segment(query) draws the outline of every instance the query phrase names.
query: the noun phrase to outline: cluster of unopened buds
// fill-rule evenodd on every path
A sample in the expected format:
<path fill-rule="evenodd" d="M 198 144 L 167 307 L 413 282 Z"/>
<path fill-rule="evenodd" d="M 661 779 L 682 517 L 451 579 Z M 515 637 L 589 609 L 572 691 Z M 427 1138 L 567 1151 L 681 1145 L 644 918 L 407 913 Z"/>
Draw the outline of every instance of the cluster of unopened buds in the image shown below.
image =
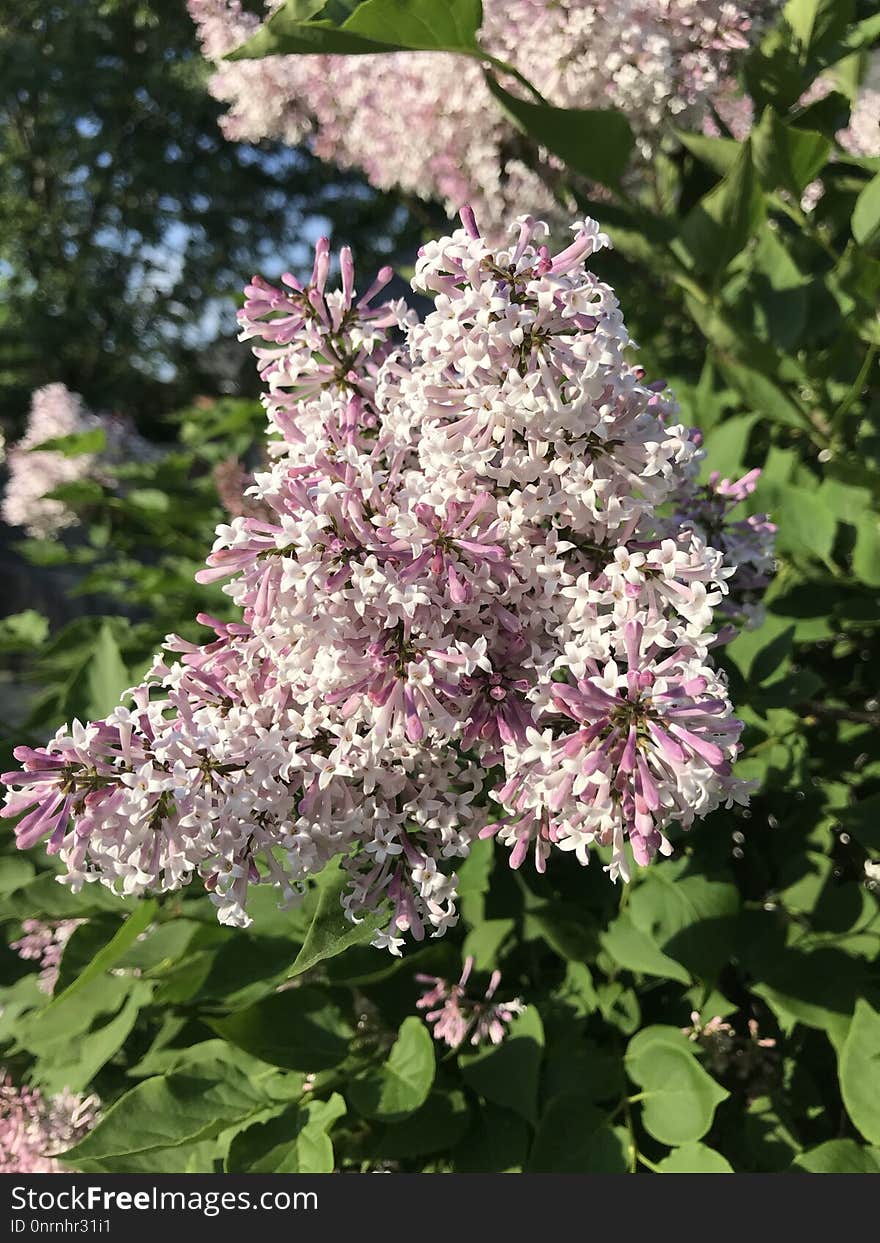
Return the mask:
<path fill-rule="evenodd" d="M 733 772 L 740 728 L 712 655 L 720 636 L 714 620 L 742 619 L 739 582 L 751 604 L 769 572 L 772 528 L 762 519 L 730 523 L 729 511 L 754 482 L 696 484 L 702 452 L 662 384 L 648 384 L 626 359 L 630 342 L 615 295 L 586 265 L 608 241 L 592 219 L 575 223 L 571 242 L 553 255 L 540 222 L 522 216 L 502 249 L 490 248 L 467 208 L 460 229 L 421 249 L 412 285 L 435 300 L 423 321 L 403 304 L 379 301 L 389 269 L 359 296 L 349 251 L 340 253 L 341 289 L 329 290 L 330 248 L 320 241 L 308 284 L 286 274 L 278 289 L 255 277 L 240 315 L 243 338 L 254 338 L 269 419 L 268 466 L 249 490 L 272 517 L 239 516 L 220 528 L 201 581 L 223 580 L 242 620 L 228 624 L 202 617 L 214 636 L 201 646 L 171 636 L 148 676 L 107 719 L 63 729 L 43 748 L 18 747 L 5 807 L 24 850 L 45 839 L 74 889 L 98 880 L 121 894 L 174 890 L 201 876 L 224 924 L 248 925 L 248 892 L 256 884 L 276 885 L 282 904 L 298 901 L 308 879 L 338 857 L 349 879 L 342 906 L 351 921 L 384 911 L 374 943 L 400 954 L 405 937 L 439 936 L 457 922 L 455 866 L 477 838 L 495 837 L 517 868 L 530 856 L 539 872 L 562 854 L 586 864 L 598 848 L 612 880 L 672 849 L 666 831 L 748 796 Z"/>
<path fill-rule="evenodd" d="M 441 977 L 416 974 L 415 980 L 427 987 L 416 1003 L 417 1008 L 426 1011 L 425 1019 L 432 1026 L 435 1039 L 445 1042 L 450 1048 L 457 1049 L 467 1038 L 473 1046 L 488 1042 L 499 1044 L 504 1038 L 513 1019 L 525 1010 L 522 1000 L 496 1001 L 495 995 L 501 980 L 501 972 L 495 969 L 483 997 L 468 994 L 467 986 L 474 964 L 473 956 L 467 956 L 459 981 L 453 984 Z"/>

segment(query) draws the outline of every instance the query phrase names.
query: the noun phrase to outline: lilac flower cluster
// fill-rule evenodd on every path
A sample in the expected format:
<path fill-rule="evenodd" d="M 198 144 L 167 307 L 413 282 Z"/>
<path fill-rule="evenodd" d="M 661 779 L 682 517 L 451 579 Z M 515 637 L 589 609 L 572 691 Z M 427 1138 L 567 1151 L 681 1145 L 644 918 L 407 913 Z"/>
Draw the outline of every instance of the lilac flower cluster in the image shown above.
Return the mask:
<path fill-rule="evenodd" d="M 39 445 L 53 439 L 91 430 L 99 426 L 97 417 L 86 411 L 78 394 L 71 393 L 63 384 L 51 384 L 34 392 L 25 435 L 9 450 L 7 458 L 9 477 L 2 505 L 3 520 L 10 525 L 24 528 L 33 537 L 44 538 L 74 524 L 77 518 L 64 502 L 45 495 L 61 485 L 88 477 L 94 466 L 95 457 L 92 453 L 68 457 L 57 451 L 33 452 Z"/>
<path fill-rule="evenodd" d="M 694 485 L 702 452 L 662 385 L 647 385 L 625 358 L 630 342 L 614 292 L 585 266 L 608 241 L 592 219 L 576 223 L 571 243 L 552 255 L 541 222 L 521 216 L 504 248 L 492 249 L 465 208 L 462 227 L 421 250 L 412 284 L 435 300 L 423 321 L 401 303 L 378 302 L 389 268 L 359 297 L 349 251 L 340 253 L 341 290 L 328 290 L 329 245 L 322 239 L 308 285 L 287 274 L 278 289 L 255 276 L 240 315 L 243 338 L 254 339 L 269 419 L 268 465 L 250 490 L 272 517 L 240 516 L 221 526 L 200 581 L 223 580 L 243 619 L 229 624 L 202 617 L 215 636 L 202 647 L 171 636 L 145 681 L 105 720 L 60 730 L 46 747 L 16 749 L 21 769 L 3 776 L 20 848 L 46 839 L 74 889 L 98 880 L 124 895 L 176 889 L 201 875 L 225 924 L 245 926 L 251 885 L 277 885 L 283 904 L 297 901 L 307 879 L 338 857 L 349 880 L 343 908 L 353 922 L 378 909 L 385 920 L 373 943 L 399 954 L 405 937 L 440 936 L 457 921 L 455 860 L 465 858 L 476 837 L 497 837 L 516 868 L 530 855 L 541 872 L 554 852 L 572 853 L 583 865 L 602 846 L 612 880 L 671 848 L 665 831 L 748 795 L 732 771 L 740 729 L 712 655 L 715 613 L 725 605 L 743 536 L 727 525 L 731 484 L 715 508 Z M 768 545 L 773 531 L 748 527 Z M 672 522 L 686 500 L 695 510 Z"/>
<path fill-rule="evenodd" d="M 545 215 L 554 209 L 550 186 L 559 181 L 557 163 L 544 152 L 524 155 L 521 138 L 501 114 L 477 63 L 451 55 L 411 52 L 370 56 L 274 56 L 259 60 L 220 63 L 222 56 L 255 32 L 261 20 L 235 0 L 187 0 L 207 58 L 217 65 L 209 88 L 229 108 L 222 127 L 229 139 L 251 141 L 270 136 L 296 144 L 308 139 L 320 158 L 364 170 L 374 185 L 444 202 L 451 213 L 472 202 L 492 236 L 501 232 L 514 204 L 530 202 Z M 521 70 L 549 102 L 562 107 L 619 108 L 629 116 L 643 154 L 651 152 L 665 120 L 702 116 L 708 100 L 728 82 L 734 59 L 750 46 L 764 19 L 779 7 L 773 0 L 484 0 L 481 44 L 488 52 Z M 407 142 L 400 142 L 400 99 L 406 99 Z M 268 16 L 282 0 L 267 0 L 263 10 Z"/>
<path fill-rule="evenodd" d="M 11 526 L 22 527 L 33 538 L 47 538 L 77 524 L 77 515 L 64 501 L 47 495 L 62 485 L 92 478 L 109 482 L 112 465 L 133 457 L 140 459 L 154 455 L 155 451 L 121 417 L 95 414 L 86 409 L 80 396 L 58 382 L 34 391 L 25 435 L 7 452 L 8 480 L 2 503 L 2 519 Z M 68 456 L 57 450 L 39 450 L 39 446 L 51 440 L 97 430 L 104 431 L 105 447 L 100 454 L 84 453 Z"/>
<path fill-rule="evenodd" d="M 5 1072 L 0 1072 L 0 1174 L 53 1174 L 62 1172 L 63 1166 L 54 1155 L 68 1149 L 94 1127 L 99 1117 L 100 1103 L 97 1097 L 65 1092 L 47 1099 L 38 1088 L 16 1086 Z"/>
<path fill-rule="evenodd" d="M 39 987 L 44 993 L 53 994 L 57 982 L 62 955 L 67 942 L 74 931 L 83 921 L 79 919 L 70 919 L 46 922 L 35 919 L 25 919 L 22 924 L 23 936 L 11 944 L 10 948 L 23 960 L 40 962 Z"/>
<path fill-rule="evenodd" d="M 459 982 L 451 984 L 442 977 L 415 974 L 416 981 L 427 986 L 415 1005 L 426 1012 L 425 1019 L 432 1026 L 435 1039 L 442 1041 L 455 1050 L 468 1038 L 473 1046 L 488 1042 L 498 1044 L 502 1041 L 513 1018 L 524 1011 L 525 1007 L 520 999 L 503 1002 L 495 1001 L 495 994 L 501 980 L 501 972 L 496 969 L 482 998 L 468 994 L 467 986 L 474 964 L 473 956 L 467 956 Z"/>

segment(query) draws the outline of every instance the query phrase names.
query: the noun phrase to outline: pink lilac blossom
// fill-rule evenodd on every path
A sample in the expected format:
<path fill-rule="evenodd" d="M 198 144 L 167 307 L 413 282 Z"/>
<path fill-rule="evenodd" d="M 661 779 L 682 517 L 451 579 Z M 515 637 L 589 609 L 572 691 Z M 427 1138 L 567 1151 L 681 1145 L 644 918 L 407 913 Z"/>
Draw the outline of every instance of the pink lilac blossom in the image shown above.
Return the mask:
<path fill-rule="evenodd" d="M 880 157 L 880 89 L 865 88 L 857 99 L 851 113 L 848 126 L 837 135 L 838 140 L 848 153 L 855 156 L 872 157 Z"/>
<path fill-rule="evenodd" d="M 63 1172 L 64 1168 L 55 1155 L 68 1149 L 94 1127 L 99 1117 L 100 1103 L 97 1097 L 65 1092 L 47 1099 L 38 1088 L 16 1086 L 5 1072 L 0 1072 L 0 1174 L 55 1174 Z"/>
<path fill-rule="evenodd" d="M 77 515 L 63 501 L 46 495 L 61 485 L 94 478 L 109 482 L 112 465 L 131 457 L 142 458 L 155 453 L 124 419 L 116 416 L 95 414 L 88 411 L 79 395 L 57 382 L 34 391 L 25 435 L 7 452 L 8 480 L 2 503 L 2 519 L 11 526 L 22 527 L 33 538 L 47 538 L 78 523 Z M 105 447 L 99 454 L 89 453 L 66 456 L 60 451 L 38 449 L 39 445 L 50 440 L 101 429 L 105 436 Z"/>
<path fill-rule="evenodd" d="M 416 1003 L 417 1008 L 426 1011 L 425 1020 L 432 1026 L 435 1039 L 442 1041 L 455 1050 L 467 1039 L 474 1046 L 488 1042 L 498 1045 L 503 1040 L 513 1019 L 526 1009 L 520 998 L 502 1003 L 493 999 L 501 980 L 501 971 L 494 970 L 485 993 L 482 997 L 467 994 L 467 986 L 474 964 L 473 956 L 467 956 L 459 982 L 452 984 L 440 977 L 417 974 L 414 979 L 427 987 Z"/>
<path fill-rule="evenodd" d="M 452 55 L 404 52 L 371 56 L 283 56 L 223 63 L 220 58 L 256 31 L 261 21 L 234 0 L 187 0 L 207 58 L 217 64 L 209 89 L 229 107 L 222 126 L 228 138 L 248 142 L 271 136 L 295 145 L 307 140 L 320 157 L 344 167 L 362 168 L 375 186 L 442 201 L 452 216 L 466 202 L 473 204 L 490 235 L 500 233 L 515 204 L 528 202 L 545 215 L 554 209 L 550 186 L 560 181 L 559 166 L 546 152 L 526 152 L 521 137 L 501 114 L 476 62 Z M 762 18 L 775 10 L 774 0 L 557 0 L 484 0 L 481 45 L 523 73 L 549 102 L 564 107 L 621 109 L 629 116 L 644 156 L 652 150 L 665 119 L 698 116 L 728 77 L 733 60 L 748 47 Z M 406 100 L 407 141 L 400 141 L 400 99 Z M 267 17 L 280 0 L 265 4 Z"/>
<path fill-rule="evenodd" d="M 71 919 L 49 922 L 45 922 L 35 919 L 27 919 L 22 922 L 23 936 L 9 946 L 24 960 L 38 961 L 40 965 L 39 987 L 44 993 L 53 993 L 58 977 L 63 950 L 73 932 L 83 921 L 79 919 Z"/>
<path fill-rule="evenodd" d="M 503 248 L 490 247 L 467 207 L 459 229 L 421 249 L 412 284 L 435 302 L 423 321 L 402 303 L 380 302 L 390 268 L 359 296 L 349 250 L 340 252 L 341 290 L 328 290 L 329 244 L 321 240 L 307 285 L 287 273 L 278 288 L 255 276 L 239 314 L 243 339 L 253 340 L 269 418 L 268 464 L 248 490 L 272 516 L 235 518 L 220 526 L 200 582 L 220 581 L 242 615 L 236 623 L 200 618 L 215 636 L 201 647 L 170 635 L 148 676 L 106 720 L 62 728 L 44 748 L 18 747 L 5 804 L 22 850 L 41 842 L 66 865 L 65 884 L 103 883 L 122 895 L 174 890 L 201 876 L 225 924 L 246 926 L 249 887 L 274 884 L 283 904 L 296 903 L 309 879 L 336 858 L 349 878 L 342 908 L 354 923 L 378 909 L 386 920 L 372 942 L 400 954 L 405 937 L 439 936 L 457 922 L 455 864 L 479 837 L 495 837 L 518 868 L 530 854 L 540 872 L 559 851 L 587 865 L 595 848 L 604 848 L 612 880 L 671 850 L 665 831 L 747 797 L 748 785 L 733 776 L 740 727 L 711 654 L 736 566 L 724 556 L 751 544 L 728 523 L 728 502 L 750 486 L 713 483 L 718 504 L 694 488 L 703 453 L 662 383 L 650 385 L 625 359 L 630 342 L 616 296 L 586 265 L 609 241 L 593 219 L 575 223 L 571 242 L 554 255 L 541 222 L 520 216 Z M 664 518 L 685 495 L 695 497 L 693 514 Z"/>
<path fill-rule="evenodd" d="M 705 543 L 719 548 L 727 564 L 736 568 L 727 583 L 728 591 L 716 612 L 738 627 L 754 629 L 762 623 L 765 613 L 761 599 L 775 572 L 774 550 L 776 527 L 764 513 L 757 513 L 736 520 L 731 513 L 755 491 L 761 472 L 754 468 L 738 480 L 732 481 L 712 472 L 705 484 L 689 479 L 675 497 L 675 510 L 668 528 L 671 533 L 682 527 L 691 526 Z"/>

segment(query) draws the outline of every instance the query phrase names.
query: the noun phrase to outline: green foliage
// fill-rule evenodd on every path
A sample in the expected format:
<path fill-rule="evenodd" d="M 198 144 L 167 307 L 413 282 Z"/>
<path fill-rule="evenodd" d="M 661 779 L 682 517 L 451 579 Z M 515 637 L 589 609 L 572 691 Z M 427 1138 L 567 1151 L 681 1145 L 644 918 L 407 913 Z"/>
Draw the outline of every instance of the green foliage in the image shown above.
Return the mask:
<path fill-rule="evenodd" d="M 490 89 L 504 112 L 517 128 L 562 159 L 572 172 L 611 186 L 617 186 L 626 168 L 634 146 L 634 138 L 627 118 L 615 110 L 561 109 L 545 103 L 522 99 L 503 88 L 492 74 L 487 73 L 486 79 Z"/>
<path fill-rule="evenodd" d="M 844 1102 L 855 1125 L 869 1142 L 880 1146 L 880 1104 L 876 1092 L 878 1072 L 880 1068 L 880 1015 L 865 1001 L 861 999 L 856 1002 L 855 1012 L 839 1057 L 841 1088 Z"/>
<path fill-rule="evenodd" d="M 656 1026 L 641 1029 L 628 1043 L 626 1055 L 626 1065 L 629 1076 L 643 1089 L 643 1123 L 647 1132 L 662 1143 L 675 1147 L 701 1139 L 710 1130 L 717 1105 L 729 1095 L 702 1067 L 696 1057 L 694 1044 L 676 1028 Z"/>
<path fill-rule="evenodd" d="M 432 1039 L 425 1025 L 420 1018 L 409 1016 L 405 1020 L 385 1062 L 379 1068 L 372 1068 L 362 1077 L 352 1083 L 350 1094 L 356 1109 L 363 1117 L 389 1122 L 397 1121 L 418 1110 L 427 1100 L 435 1075 L 435 1059 Z"/>
<path fill-rule="evenodd" d="M 290 53 L 362 54 L 396 50 L 442 51 L 479 55 L 476 36 L 483 15 L 480 0 L 448 0 L 440 6 L 432 0 L 365 0 L 361 3 L 317 3 L 310 0 L 287 0 L 258 32 L 227 57 L 232 60 Z"/>
<path fill-rule="evenodd" d="M 383 923 L 382 910 L 354 925 L 345 919 L 340 903 L 346 886 L 347 877 L 337 860 L 324 869 L 318 882 L 320 891 L 314 915 L 309 925 L 303 944 L 293 964 L 291 975 L 298 975 L 322 962 L 335 957 L 351 947 L 368 944 L 376 930 Z"/>

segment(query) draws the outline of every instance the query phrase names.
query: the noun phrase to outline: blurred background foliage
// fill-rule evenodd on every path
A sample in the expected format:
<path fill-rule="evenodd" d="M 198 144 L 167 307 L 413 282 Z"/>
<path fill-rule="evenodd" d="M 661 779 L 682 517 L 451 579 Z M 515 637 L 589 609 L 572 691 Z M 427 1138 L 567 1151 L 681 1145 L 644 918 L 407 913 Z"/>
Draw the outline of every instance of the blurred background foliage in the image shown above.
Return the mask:
<path fill-rule="evenodd" d="M 626 179 L 627 126 L 525 100 L 500 70 L 490 70 L 498 99 L 532 144 L 555 149 L 571 175 L 566 189 L 611 232 L 616 248 L 596 269 L 615 287 L 649 373 L 666 377 L 708 448 L 708 466 L 727 476 L 762 468 L 752 511 L 768 511 L 779 528 L 779 566 L 763 625 L 736 638 L 722 657 L 745 729 L 741 772 L 758 783 L 750 808 L 719 812 L 675 840 L 676 854 L 615 889 L 600 870 L 556 863 L 546 878 L 514 873 L 482 842 L 461 870 L 463 921 L 444 941 L 392 962 L 331 919 L 338 877 L 326 875 L 297 912 L 277 912 L 268 892 L 253 930 L 219 929 L 206 895 L 192 890 L 135 907 L 92 885 L 76 898 L 53 880 L 50 859 L 17 856 L 5 834 L 0 899 L 9 943 L 25 918 L 83 920 L 65 947 L 53 1000 L 38 991 L 34 970 L 3 947 L 0 1028 L 6 1066 L 48 1091 L 97 1089 L 108 1112 L 69 1161 L 83 1171 L 400 1169 L 880 1172 L 880 916 L 880 700 L 877 629 L 880 618 L 880 320 L 880 159 L 847 155 L 837 142 L 880 36 L 875 6 L 840 0 L 792 0 L 740 70 L 755 116 L 747 138 L 672 131 L 639 181 Z M 38 741 L 64 720 L 106 713 L 170 629 L 196 639 L 198 610 L 225 615 L 226 597 L 192 581 L 223 513 L 230 469 L 259 466 L 260 408 L 236 369 L 212 370 L 207 327 L 229 338 L 231 298 L 253 266 L 276 267 L 324 227 L 352 244 L 362 273 L 395 254 L 405 263 L 435 221 L 298 151 L 225 144 L 181 3 L 19 3 L 0 9 L 0 313 L 3 317 L 0 402 L 13 427 L 36 384 L 61 379 L 100 407 L 127 409 L 163 446 L 162 455 L 61 494 L 80 519 L 62 538 L 14 540 L 17 566 L 31 565 L 35 596 L 0 624 L 7 686 L 6 742 Z M 504 1045 L 439 1057 L 415 1013 L 415 970 L 457 977 L 465 954 L 528 1003 Z M 387 45 L 413 46 L 391 0 L 304 8 L 292 1 L 262 50 L 297 52 L 304 10 L 324 20 L 307 33 L 327 51 L 350 50 L 337 27 L 361 6 Z M 81 604 L 64 626 L 37 595 L 62 589 Z M 833 74 L 835 89 L 814 105 L 797 102 L 819 73 Z M 453 0 L 447 5 L 465 25 L 479 5 Z M 800 200 L 817 179 L 825 193 L 808 213 Z M 148 1129 L 157 1137 L 146 1150 L 132 1138 Z"/>
<path fill-rule="evenodd" d="M 235 392 L 240 384 L 256 392 L 245 349 L 228 348 L 235 335 L 230 312 L 245 277 L 260 268 L 306 261 L 316 234 L 325 230 L 358 243 L 368 265 L 379 266 L 398 245 L 411 249 L 408 214 L 357 176 L 324 166 L 304 149 L 228 143 L 217 126 L 221 108 L 206 92 L 208 68 L 199 56 L 193 25 L 181 0 L 59 0 L 9 0 L 0 7 L 0 405 L 5 430 L 18 427 L 32 389 L 59 380 L 95 406 L 124 409 L 147 422 L 204 392 Z M 227 349 L 207 349 L 219 338 Z"/>

